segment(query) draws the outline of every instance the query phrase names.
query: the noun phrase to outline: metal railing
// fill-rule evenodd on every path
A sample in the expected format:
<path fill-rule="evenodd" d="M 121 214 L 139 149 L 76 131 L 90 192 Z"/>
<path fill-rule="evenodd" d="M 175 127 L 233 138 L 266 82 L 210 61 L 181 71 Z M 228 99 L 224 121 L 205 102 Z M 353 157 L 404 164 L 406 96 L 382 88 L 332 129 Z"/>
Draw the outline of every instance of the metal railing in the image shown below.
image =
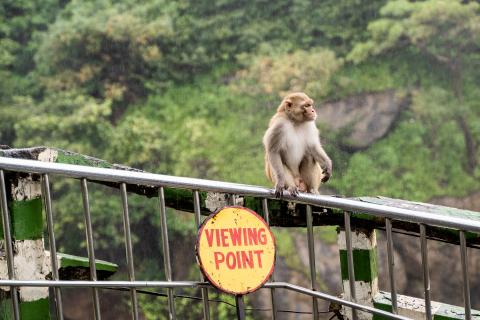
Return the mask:
<path fill-rule="evenodd" d="M 207 191 L 261 198 L 265 217 L 268 224 L 268 205 L 266 199 L 275 199 L 273 191 L 263 187 L 147 173 L 25 160 L 0 157 L 0 195 L 8 272 L 9 280 L 0 280 L 0 286 L 20 287 L 25 286 L 54 288 L 59 319 L 62 319 L 62 304 L 60 288 L 87 287 L 93 290 L 96 319 L 100 319 L 98 288 L 127 288 L 131 291 L 132 311 L 132 318 L 137 320 L 138 314 L 137 288 L 167 288 L 168 299 L 169 319 L 176 319 L 175 304 L 175 289 L 184 288 L 201 287 L 205 319 L 209 319 L 209 311 L 208 288 L 213 288 L 204 281 L 173 281 L 169 254 L 168 227 L 166 222 L 164 188 L 177 188 L 193 190 L 195 221 L 196 225 L 200 225 L 200 207 L 198 191 Z M 287 195 L 282 199 L 307 205 L 307 228 L 312 289 L 303 288 L 289 283 L 270 281 L 263 286 L 271 290 L 273 317 L 276 318 L 275 289 L 286 289 L 313 297 L 313 309 L 314 319 L 318 317 L 317 298 L 337 303 L 350 308 L 393 319 L 408 319 L 397 314 L 397 298 L 393 266 L 392 220 L 400 220 L 419 224 L 427 319 L 431 319 L 430 283 L 428 270 L 426 226 L 446 227 L 460 231 L 459 235 L 463 280 L 466 319 L 471 319 L 470 295 L 469 288 L 465 231 L 480 233 L 480 222 L 458 217 L 446 217 L 434 213 L 411 210 L 322 195 L 302 194 L 295 197 Z M 95 271 L 95 262 L 87 185 L 89 181 L 100 181 L 120 184 L 121 195 L 123 207 L 123 217 L 129 281 L 98 281 L 92 271 L 90 281 L 62 281 L 54 271 L 51 280 L 15 280 L 13 254 L 4 171 L 33 173 L 42 175 L 42 192 L 46 207 L 48 229 L 52 259 L 52 267 L 56 268 L 53 261 L 56 253 L 49 183 L 49 176 L 54 175 L 80 179 L 84 209 L 88 255 L 91 269 Z M 359 212 L 385 218 L 386 225 L 389 276 L 391 287 L 392 313 L 360 304 L 355 301 L 354 270 L 351 238 L 350 217 L 352 212 Z M 133 258 L 126 187 L 127 183 L 158 188 L 158 195 L 166 281 L 136 281 L 134 275 Z M 313 243 L 312 206 L 335 208 L 345 210 L 345 228 L 349 282 L 352 301 L 344 300 L 318 291 L 315 282 L 316 275 Z M 19 319 L 19 303 L 15 294 L 12 294 L 12 305 L 15 319 Z M 357 318 L 356 312 L 352 312 L 352 317 Z"/>

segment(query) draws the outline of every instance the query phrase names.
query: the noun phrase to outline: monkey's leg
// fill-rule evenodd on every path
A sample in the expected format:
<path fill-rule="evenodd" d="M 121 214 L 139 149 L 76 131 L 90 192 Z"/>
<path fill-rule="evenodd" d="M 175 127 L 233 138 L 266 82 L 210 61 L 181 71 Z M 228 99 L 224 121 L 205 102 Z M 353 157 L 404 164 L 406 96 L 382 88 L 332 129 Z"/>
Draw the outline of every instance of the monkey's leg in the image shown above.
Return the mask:
<path fill-rule="evenodd" d="M 285 186 L 289 193 L 294 196 L 298 195 L 298 191 L 299 191 L 296 183 L 296 179 L 290 169 L 285 166 L 284 165 L 285 177 Z"/>
<path fill-rule="evenodd" d="M 303 181 L 305 185 L 307 192 L 315 194 L 319 194 L 319 190 L 323 176 L 323 172 L 320 166 L 317 162 L 311 161 L 303 161 L 300 170 L 300 177 Z"/>
<path fill-rule="evenodd" d="M 308 192 L 307 186 L 305 182 L 304 182 L 302 178 L 298 177 L 296 178 L 295 179 L 295 184 L 300 192 Z"/>

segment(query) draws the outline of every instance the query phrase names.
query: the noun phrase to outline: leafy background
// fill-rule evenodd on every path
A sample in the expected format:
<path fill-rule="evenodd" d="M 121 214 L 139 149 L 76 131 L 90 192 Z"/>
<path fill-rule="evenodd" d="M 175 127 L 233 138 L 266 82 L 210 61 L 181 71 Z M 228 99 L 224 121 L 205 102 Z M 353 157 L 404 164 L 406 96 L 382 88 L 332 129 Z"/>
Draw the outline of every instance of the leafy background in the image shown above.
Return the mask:
<path fill-rule="evenodd" d="M 324 101 L 337 101 L 351 96 L 393 90 L 410 96 L 410 104 L 402 110 L 397 122 L 383 138 L 360 150 L 348 150 L 336 144 L 346 133 L 322 128 L 335 166 L 333 179 L 328 183 L 328 192 L 347 196 L 378 195 L 423 201 L 444 197 L 466 197 L 480 190 L 480 88 L 480 9 L 477 1 L 438 0 L 412 1 L 400 0 L 325 0 L 320 2 L 307 0 L 253 1 L 224 0 L 208 1 L 167 0 L 133 1 L 3 0 L 0 5 L 0 143 L 14 147 L 48 145 L 159 173 L 262 185 L 269 185 L 263 174 L 262 135 L 283 93 L 295 90 L 305 91 L 320 104 Z M 162 277 L 162 262 L 155 201 L 132 196 L 131 207 L 138 278 L 152 279 Z M 94 186 L 92 193 L 97 257 L 118 262 L 124 258 L 120 204 L 112 190 Z M 60 248 L 68 253 L 86 254 L 77 184 L 60 180 L 55 183 L 57 233 Z M 194 229 L 189 216 L 180 213 L 168 212 L 177 263 L 176 277 L 196 277 L 192 250 Z M 166 310 L 156 297 L 141 296 L 142 316 L 153 320 Z M 182 300 L 178 304 L 179 313 L 194 318 L 201 315 L 201 307 Z M 213 311 L 218 319 L 228 318 L 234 310 L 221 304 Z M 279 231 L 278 236 L 284 247 L 293 250 L 291 234 Z M 126 276 L 124 266 L 118 277 Z"/>

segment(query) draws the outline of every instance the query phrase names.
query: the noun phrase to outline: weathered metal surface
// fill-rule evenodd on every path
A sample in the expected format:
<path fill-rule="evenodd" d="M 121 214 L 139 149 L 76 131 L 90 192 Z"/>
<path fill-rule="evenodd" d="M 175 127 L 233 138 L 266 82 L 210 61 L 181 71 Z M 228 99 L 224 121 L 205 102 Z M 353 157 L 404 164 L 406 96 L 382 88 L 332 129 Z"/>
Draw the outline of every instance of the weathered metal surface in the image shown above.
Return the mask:
<path fill-rule="evenodd" d="M 422 320 L 425 319 L 425 303 L 424 299 L 406 296 L 402 295 L 398 295 L 398 314 L 414 319 Z M 434 319 L 450 320 L 465 319 L 465 310 L 460 307 L 437 302 L 432 302 L 432 314 Z M 387 311 L 391 311 L 391 298 L 390 293 L 381 291 L 374 298 L 374 306 L 379 309 Z M 480 319 L 480 311 L 476 310 L 471 310 L 471 315 L 472 319 Z M 374 316 L 374 319 L 383 319 L 382 317 Z"/>
<path fill-rule="evenodd" d="M 364 197 L 356 198 L 365 202 L 384 205 L 412 210 L 425 212 L 429 212 L 446 216 L 467 218 L 473 220 L 480 221 L 480 216 L 479 212 L 472 211 L 437 205 L 426 203 L 396 199 L 386 197 L 378 196 L 376 197 Z"/>
<path fill-rule="evenodd" d="M 129 167 L 107 163 L 106 161 L 54 148 L 38 147 L 26 149 L 14 149 L 0 150 L 0 156 L 24 159 L 33 159 L 50 154 L 49 150 L 57 153 L 55 162 L 70 164 L 84 164 L 92 167 L 111 168 L 129 171 L 144 172 Z M 475 219 L 472 221 L 480 221 L 480 214 L 470 211 L 381 197 L 362 197 L 352 199 L 375 205 L 387 205 L 402 209 L 421 210 L 420 212 L 429 212 L 448 217 Z M 268 203 L 270 218 L 270 225 L 280 227 L 306 227 L 306 205 L 299 203 L 294 204 L 288 201 L 269 198 Z M 166 187 L 164 189 L 166 206 L 179 210 L 194 213 L 193 191 L 185 189 Z M 313 226 L 332 225 L 344 226 L 343 208 L 337 210 L 320 206 L 312 205 L 313 214 L 312 221 Z M 385 218 L 369 214 L 362 214 L 360 210 L 355 210 L 350 221 L 353 229 L 363 228 L 368 229 L 374 228 L 385 229 Z M 427 238 L 454 243 L 459 243 L 458 231 L 443 227 L 428 227 Z M 392 219 L 393 232 L 407 233 L 415 235 L 419 234 L 418 224 L 413 221 L 402 221 Z M 150 197 L 158 196 L 158 188 L 146 185 L 127 183 L 127 191 Z M 238 200 L 243 202 L 243 206 L 258 212 L 262 212 L 262 198 L 247 196 L 237 196 Z M 201 191 L 200 196 L 200 211 L 202 215 L 212 214 L 211 201 L 214 192 Z M 467 246 L 480 246 L 480 237 L 474 233 L 466 232 Z M 96 180 L 91 181 L 118 188 L 120 183 Z M 350 199 L 332 198 L 339 201 L 320 201 L 327 203 L 332 202 L 338 203 L 349 202 Z M 217 197 L 222 194 L 214 193 Z"/>

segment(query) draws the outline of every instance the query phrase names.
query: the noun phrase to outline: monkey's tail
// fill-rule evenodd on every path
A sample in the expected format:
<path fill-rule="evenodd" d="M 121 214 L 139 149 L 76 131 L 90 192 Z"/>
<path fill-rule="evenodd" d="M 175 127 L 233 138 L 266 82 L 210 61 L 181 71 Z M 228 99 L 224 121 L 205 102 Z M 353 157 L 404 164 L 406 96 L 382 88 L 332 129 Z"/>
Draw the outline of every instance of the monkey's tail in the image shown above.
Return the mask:
<path fill-rule="evenodd" d="M 274 181 L 270 165 L 269 164 L 268 156 L 266 153 L 264 158 L 265 160 L 265 172 L 266 176 L 271 182 L 275 183 L 275 181 Z"/>

